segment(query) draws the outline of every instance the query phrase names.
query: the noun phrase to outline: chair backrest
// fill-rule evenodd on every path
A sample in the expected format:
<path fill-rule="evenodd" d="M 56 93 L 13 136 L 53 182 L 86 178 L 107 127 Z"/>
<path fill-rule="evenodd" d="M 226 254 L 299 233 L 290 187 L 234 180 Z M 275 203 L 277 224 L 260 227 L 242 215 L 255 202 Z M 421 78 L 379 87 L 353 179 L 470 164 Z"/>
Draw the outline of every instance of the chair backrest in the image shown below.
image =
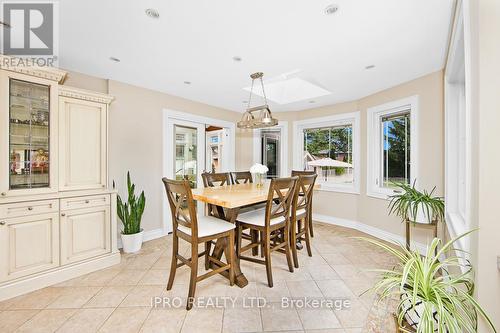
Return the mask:
<path fill-rule="evenodd" d="M 298 180 L 292 206 L 292 217 L 295 218 L 297 210 L 304 209 L 308 212 L 311 208 L 315 182 L 318 175 L 314 174 L 312 175 L 301 175 Z"/>
<path fill-rule="evenodd" d="M 291 175 L 292 177 L 296 176 L 311 175 L 315 175 L 316 173 L 315 171 L 307 170 L 308 171 L 296 170 L 292 170 Z"/>
<path fill-rule="evenodd" d="M 292 202 L 295 196 L 296 188 L 298 177 L 291 177 L 287 178 L 276 178 L 272 179 L 270 184 L 266 208 L 265 223 L 268 228 L 270 225 L 270 220 L 275 218 L 284 217 L 288 224 Z"/>
<path fill-rule="evenodd" d="M 172 216 L 173 230 L 176 231 L 179 225 L 191 229 L 191 237 L 197 237 L 198 233 L 197 217 L 196 212 L 195 203 L 193 199 L 191 189 L 188 180 L 174 180 L 163 178 L 162 180 L 164 184 Z"/>
<path fill-rule="evenodd" d="M 231 184 L 231 178 L 229 174 L 230 173 L 203 173 L 202 176 L 203 182 L 205 187 L 211 187 L 229 185 Z"/>
<path fill-rule="evenodd" d="M 241 172 L 231 172 L 232 183 L 235 184 L 240 184 L 253 183 L 252 174 L 248 171 L 245 171 Z"/>

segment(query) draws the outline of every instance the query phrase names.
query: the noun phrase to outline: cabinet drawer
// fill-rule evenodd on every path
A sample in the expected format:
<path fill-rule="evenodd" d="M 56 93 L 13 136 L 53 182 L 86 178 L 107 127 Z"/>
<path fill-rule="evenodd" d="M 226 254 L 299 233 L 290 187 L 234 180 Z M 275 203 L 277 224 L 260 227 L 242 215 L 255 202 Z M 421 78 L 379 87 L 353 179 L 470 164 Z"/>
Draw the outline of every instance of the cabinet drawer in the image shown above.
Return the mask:
<path fill-rule="evenodd" d="M 53 213 L 57 213 L 59 209 L 59 200 L 41 200 L 39 201 L 35 201 L 16 203 L 8 204 L 4 204 L 0 205 L 0 218 L 7 218 L 27 216 L 38 214 Z"/>
<path fill-rule="evenodd" d="M 110 197 L 107 193 L 106 195 L 101 195 L 89 196 L 61 199 L 61 211 L 66 210 L 78 209 L 110 205 Z"/>

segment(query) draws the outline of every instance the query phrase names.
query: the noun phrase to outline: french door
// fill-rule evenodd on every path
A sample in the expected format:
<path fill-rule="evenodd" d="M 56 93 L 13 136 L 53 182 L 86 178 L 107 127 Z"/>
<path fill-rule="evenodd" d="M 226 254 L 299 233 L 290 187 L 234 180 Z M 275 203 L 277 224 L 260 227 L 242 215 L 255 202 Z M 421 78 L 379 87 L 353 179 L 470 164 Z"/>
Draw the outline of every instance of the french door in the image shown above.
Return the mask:
<path fill-rule="evenodd" d="M 261 163 L 267 166 L 269 170 L 267 174 L 267 178 L 276 178 L 280 176 L 281 172 L 281 167 L 280 163 L 281 159 L 280 154 L 280 131 L 261 131 Z"/>

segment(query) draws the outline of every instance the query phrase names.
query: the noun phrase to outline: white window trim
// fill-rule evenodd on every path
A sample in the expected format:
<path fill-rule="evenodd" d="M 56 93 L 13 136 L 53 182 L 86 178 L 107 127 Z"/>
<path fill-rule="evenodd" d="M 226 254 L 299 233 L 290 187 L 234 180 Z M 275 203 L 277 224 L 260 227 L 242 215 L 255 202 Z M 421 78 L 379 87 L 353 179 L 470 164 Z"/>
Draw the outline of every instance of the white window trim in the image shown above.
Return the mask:
<path fill-rule="evenodd" d="M 380 105 L 367 109 L 367 187 L 366 191 L 368 196 L 387 200 L 389 195 L 394 194 L 394 190 L 382 187 L 377 184 L 377 179 L 380 174 L 380 170 L 382 163 L 380 159 L 382 147 L 380 143 L 381 138 L 380 117 L 395 114 L 402 111 L 410 109 L 410 127 L 411 139 L 410 143 L 411 159 L 410 171 L 412 184 L 416 179 L 418 184 L 418 167 L 419 161 L 418 152 L 419 154 L 418 145 L 419 140 L 418 123 L 419 97 L 417 95 Z"/>
<path fill-rule="evenodd" d="M 279 129 L 280 131 L 280 177 L 289 177 L 288 164 L 288 121 L 279 121 L 277 126 L 268 129 L 275 129 Z M 260 163 L 261 155 L 261 129 L 255 129 L 253 132 L 253 163 Z"/>
<path fill-rule="evenodd" d="M 470 121 L 472 108 L 471 103 L 471 40 L 470 23 L 468 17 L 465 13 L 469 12 L 468 2 L 457 2 L 456 12 L 445 72 L 444 86 L 445 100 L 445 195 L 446 223 L 451 237 L 455 237 L 468 231 L 471 227 L 471 185 L 472 171 L 471 164 L 472 160 L 471 151 L 471 129 Z M 453 81 L 460 70 L 459 64 L 463 61 L 465 68 L 465 134 L 466 138 L 465 143 L 465 179 L 459 179 L 456 163 L 459 149 L 456 141 L 457 135 L 458 120 L 456 116 L 456 98 L 457 91 L 454 87 Z M 465 205 L 463 215 L 460 211 L 458 199 L 455 194 L 460 190 L 457 185 L 458 179 L 465 182 Z M 470 238 L 466 237 L 459 240 L 457 246 L 460 250 L 470 251 Z M 459 46 L 463 42 L 463 47 Z"/>
<path fill-rule="evenodd" d="M 308 128 L 329 127 L 352 124 L 352 153 L 354 169 L 354 180 L 352 184 L 321 184 L 317 190 L 324 191 L 339 192 L 343 193 L 360 194 L 360 171 L 361 167 L 360 158 L 360 111 L 338 114 L 325 117 L 314 118 L 293 122 L 293 168 L 296 170 L 302 170 L 302 162 L 304 146 L 304 138 L 303 131 Z"/>

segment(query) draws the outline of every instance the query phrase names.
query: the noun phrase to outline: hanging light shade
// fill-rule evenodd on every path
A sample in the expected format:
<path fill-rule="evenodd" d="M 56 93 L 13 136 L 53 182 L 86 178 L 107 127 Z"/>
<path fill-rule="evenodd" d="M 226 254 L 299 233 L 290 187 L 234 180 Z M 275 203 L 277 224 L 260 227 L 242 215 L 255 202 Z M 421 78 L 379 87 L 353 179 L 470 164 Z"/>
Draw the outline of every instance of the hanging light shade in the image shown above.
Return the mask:
<path fill-rule="evenodd" d="M 270 127 L 278 125 L 278 120 L 272 117 L 272 114 L 267 103 L 267 99 L 265 93 L 263 81 L 263 72 L 258 72 L 250 75 L 252 82 L 249 99 L 248 100 L 247 108 L 241 119 L 237 124 L 238 128 L 250 129 L 257 128 L 261 128 Z M 254 81 L 257 79 L 260 79 L 264 100 L 264 104 L 259 106 L 250 107 L 253 94 Z"/>

